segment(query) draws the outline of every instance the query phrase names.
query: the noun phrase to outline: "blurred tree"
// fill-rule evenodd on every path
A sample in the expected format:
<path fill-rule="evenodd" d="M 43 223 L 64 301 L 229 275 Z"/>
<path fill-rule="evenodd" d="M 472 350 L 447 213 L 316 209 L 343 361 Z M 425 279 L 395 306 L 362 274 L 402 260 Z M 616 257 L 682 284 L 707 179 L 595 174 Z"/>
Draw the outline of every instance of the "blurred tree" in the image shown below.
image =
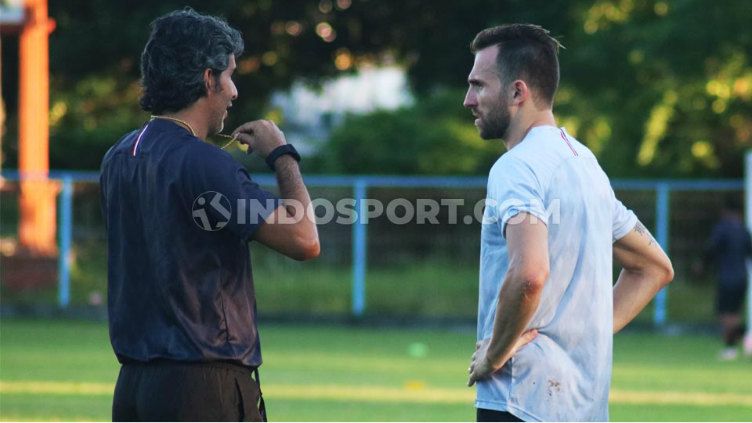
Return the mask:
<path fill-rule="evenodd" d="M 363 115 L 350 115 L 332 134 L 329 145 L 321 152 L 322 170 L 331 173 L 394 174 L 478 174 L 487 172 L 504 147 L 499 143 L 488 142 L 479 138 L 472 120 L 461 104 L 463 91 L 449 90 L 434 93 L 412 107 L 407 107 L 391 111 L 378 111 Z"/>
<path fill-rule="evenodd" d="M 572 31 L 570 42 L 564 41 L 571 48 L 562 54 L 564 88 L 559 96 L 560 111 L 579 131 L 578 135 L 590 145 L 613 174 L 621 176 L 710 176 L 741 177 L 743 172 L 742 153 L 752 145 L 752 52 L 752 8 L 744 2 L 708 2 L 700 0 L 664 1 L 598 1 L 577 13 L 580 30 Z"/>
<path fill-rule="evenodd" d="M 228 126 L 262 115 L 269 94 L 299 78 L 313 84 L 366 64 L 397 62 L 405 66 L 418 98 L 416 109 L 400 111 L 424 119 L 421 101 L 436 102 L 432 92 L 441 87 L 462 88 L 473 60 L 466 46 L 480 29 L 505 22 L 533 22 L 548 28 L 568 48 L 561 53 L 562 81 L 555 111 L 563 124 L 594 150 L 610 175 L 621 177 L 742 176 L 741 153 L 752 145 L 752 10 L 746 2 L 708 2 L 704 0 L 483 0 L 450 1 L 392 0 L 325 0 L 255 1 L 219 0 L 209 3 L 193 0 L 111 2 L 104 0 L 50 0 L 50 13 L 59 23 L 52 37 L 52 163 L 54 167 L 96 168 L 102 153 L 125 131 L 141 124 L 148 117 L 137 108 L 139 54 L 148 35 L 148 23 L 162 13 L 188 5 L 204 13 L 221 15 L 243 32 L 247 51 L 240 59 L 237 80 L 240 95 Z M 447 127 L 442 135 L 426 125 L 416 136 L 445 137 L 447 145 L 465 142 Z M 450 167 L 398 169 L 394 172 L 466 173 L 470 165 L 454 170 Z M 13 126 L 9 123 L 5 158 L 13 168 Z M 15 66 L 11 49 L 2 48 L 4 69 Z M 415 138 L 402 140 L 404 153 L 419 151 L 406 143 L 426 144 Z M 346 125 L 353 129 L 368 127 L 368 123 L 352 117 Z M 6 100 L 9 121 L 15 118 L 15 101 Z M 347 142 L 348 135 L 338 130 L 334 144 Z M 360 172 L 363 166 L 339 165 L 343 171 Z M 13 72 L 3 72 L 5 94 Z M 486 150 L 480 149 L 474 163 L 482 162 Z M 373 119 L 387 119 L 393 113 L 377 113 Z M 4 37 L 3 47 L 12 41 Z"/>
<path fill-rule="evenodd" d="M 419 95 L 441 85 L 461 86 L 472 61 L 466 46 L 479 29 L 506 22 L 535 22 L 547 28 L 569 48 L 561 51 L 562 83 L 557 99 L 556 111 L 562 123 L 593 149 L 611 175 L 619 177 L 742 177 L 742 153 L 752 145 L 752 49 L 752 9 L 745 2 L 719 2 L 711 5 L 702 0 L 665 1 L 637 0 L 561 1 L 439 2 L 426 9 L 424 2 L 402 1 L 397 16 L 408 20 L 403 27 L 399 17 L 389 31 L 391 42 L 401 47 L 401 59 L 408 63 L 411 80 Z M 339 139 L 347 139 L 347 134 L 338 133 Z"/>

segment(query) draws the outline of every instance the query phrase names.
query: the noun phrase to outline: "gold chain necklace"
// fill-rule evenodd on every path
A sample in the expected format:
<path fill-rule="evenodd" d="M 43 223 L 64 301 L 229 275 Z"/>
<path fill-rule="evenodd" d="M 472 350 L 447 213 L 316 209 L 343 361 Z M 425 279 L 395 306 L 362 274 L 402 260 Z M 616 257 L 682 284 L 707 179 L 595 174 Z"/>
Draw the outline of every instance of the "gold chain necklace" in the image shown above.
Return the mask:
<path fill-rule="evenodd" d="M 167 116 L 163 116 L 151 115 L 150 120 L 160 119 L 172 121 L 181 125 L 188 129 L 191 134 L 195 137 L 198 137 L 195 131 L 189 123 L 180 119 L 172 117 Z M 215 134 L 216 135 L 230 140 L 220 148 L 223 150 L 237 140 L 236 136 L 219 133 Z"/>

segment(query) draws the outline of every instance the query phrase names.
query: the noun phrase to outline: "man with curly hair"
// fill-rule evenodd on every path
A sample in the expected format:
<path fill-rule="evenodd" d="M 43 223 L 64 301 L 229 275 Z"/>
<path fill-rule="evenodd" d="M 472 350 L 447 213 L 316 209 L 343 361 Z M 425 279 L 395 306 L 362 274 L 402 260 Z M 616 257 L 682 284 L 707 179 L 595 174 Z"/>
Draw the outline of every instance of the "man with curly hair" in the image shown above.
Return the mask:
<path fill-rule="evenodd" d="M 266 420 L 257 371 L 262 361 L 256 318 L 256 301 L 248 242 L 257 241 L 293 259 L 306 260 L 318 256 L 320 247 L 315 222 L 297 215 L 290 204 L 310 208 L 310 198 L 298 168 L 299 155 L 276 126 L 267 120 L 244 123 L 232 135 L 263 158 L 276 174 L 282 201 L 257 185 L 239 162 L 204 139 L 222 131 L 229 107 L 239 94 L 231 77 L 244 46 L 240 33 L 222 20 L 187 9 L 166 14 L 153 22 L 151 35 L 142 54 L 143 109 L 153 114 L 144 126 L 125 135 L 106 153 L 101 166 L 101 191 L 108 241 L 108 311 L 111 343 L 121 366 L 114 394 L 112 414 L 113 421 L 185 421 Z"/>

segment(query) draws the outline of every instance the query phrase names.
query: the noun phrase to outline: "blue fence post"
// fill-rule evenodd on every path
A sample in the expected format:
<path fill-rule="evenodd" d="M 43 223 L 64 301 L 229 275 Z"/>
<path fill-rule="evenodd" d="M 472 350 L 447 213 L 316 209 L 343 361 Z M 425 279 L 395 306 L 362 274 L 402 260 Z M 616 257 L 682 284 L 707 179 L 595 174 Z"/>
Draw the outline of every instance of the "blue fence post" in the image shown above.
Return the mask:
<path fill-rule="evenodd" d="M 670 201 L 670 188 L 668 184 L 662 182 L 657 184 L 656 189 L 656 233 L 657 241 L 668 254 L 669 247 L 669 223 Z M 667 287 L 660 290 L 656 296 L 655 300 L 654 319 L 654 324 L 659 327 L 663 327 L 666 323 L 667 317 L 667 308 L 668 294 Z"/>
<path fill-rule="evenodd" d="M 58 297 L 59 306 L 62 308 L 67 308 L 70 302 L 70 255 L 72 236 L 73 178 L 69 175 L 63 176 L 63 185 L 60 200 L 59 233 L 59 239 L 60 245 L 59 249 L 58 270 L 59 274 Z"/>
<path fill-rule="evenodd" d="M 367 211 L 363 200 L 367 197 L 367 182 L 363 179 L 356 179 L 354 183 L 354 189 L 355 209 L 357 213 L 357 220 L 354 222 L 352 236 L 353 273 L 352 288 L 352 312 L 353 316 L 358 318 L 362 317 L 365 310 L 365 302 L 366 298 L 365 289 L 365 282 L 367 262 L 367 227 L 363 217 Z"/>

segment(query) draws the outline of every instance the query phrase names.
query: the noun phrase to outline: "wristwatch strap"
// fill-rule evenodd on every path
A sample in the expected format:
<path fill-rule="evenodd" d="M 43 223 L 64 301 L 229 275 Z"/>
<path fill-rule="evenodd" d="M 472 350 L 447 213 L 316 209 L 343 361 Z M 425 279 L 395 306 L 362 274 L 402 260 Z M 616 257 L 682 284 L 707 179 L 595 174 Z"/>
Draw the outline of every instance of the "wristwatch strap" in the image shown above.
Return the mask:
<path fill-rule="evenodd" d="M 290 144 L 286 144 L 277 147 L 266 157 L 265 161 L 272 171 L 275 171 L 275 163 L 277 159 L 284 155 L 289 155 L 293 157 L 296 161 L 300 162 L 301 157 L 295 148 Z"/>

